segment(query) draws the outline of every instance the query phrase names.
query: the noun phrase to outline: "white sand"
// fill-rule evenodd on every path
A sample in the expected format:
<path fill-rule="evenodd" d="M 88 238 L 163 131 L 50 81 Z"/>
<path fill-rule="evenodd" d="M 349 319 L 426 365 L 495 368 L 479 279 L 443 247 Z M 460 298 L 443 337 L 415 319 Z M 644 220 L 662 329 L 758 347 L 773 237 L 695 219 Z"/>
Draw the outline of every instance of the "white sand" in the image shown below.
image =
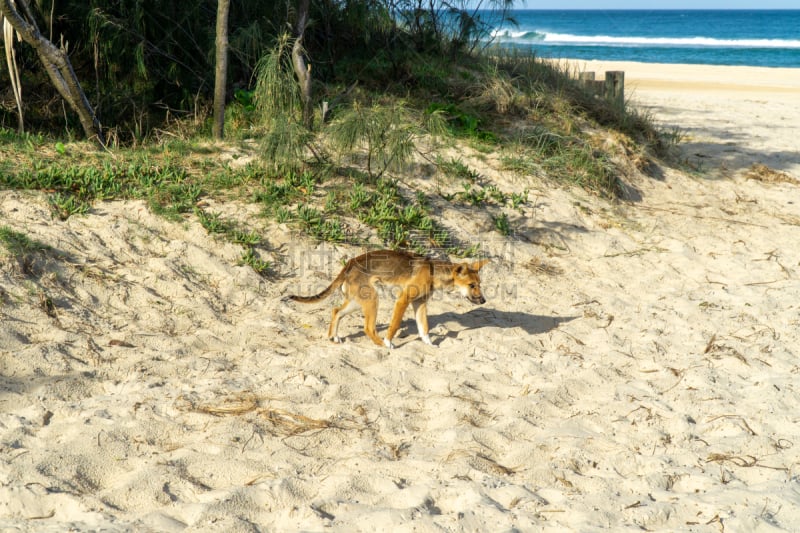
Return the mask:
<path fill-rule="evenodd" d="M 740 171 L 758 160 L 797 174 L 798 106 L 787 108 L 775 94 L 717 92 L 712 106 L 704 93 L 641 85 L 634 96 L 662 121 L 692 129 L 688 157 L 705 158 L 716 179 L 665 169 L 661 180 L 642 176 L 632 182 L 642 201 L 613 205 L 580 192 L 533 186 L 525 217 L 514 222 L 523 238 L 510 243 L 494 237 L 489 220 L 470 221 L 494 261 L 482 270 L 488 303 L 477 308 L 451 295 L 435 299 L 430 310 L 434 349 L 420 342 L 409 313 L 405 335 L 392 352 L 374 347 L 360 331 L 361 316 L 344 318 L 341 330 L 348 342 L 335 346 L 324 339 L 332 303 L 308 306 L 281 303 L 282 294 L 318 290 L 335 274 L 341 257 L 361 250 L 313 245 L 250 217 L 272 247 L 281 277 L 267 282 L 237 263 L 242 248 L 214 241 L 194 220 L 175 225 L 149 213 L 142 202 L 99 203 L 89 216 L 52 220 L 42 195 L 0 191 L 0 222 L 50 245 L 65 256 L 31 265 L 36 277 L 25 279 L 21 266 L 3 259 L 0 280 L 0 531 L 598 531 L 793 531 L 800 522 L 800 282 L 800 200 L 796 184 L 745 180 Z M 505 190 L 532 186 L 519 178 L 482 167 Z M 717 142 L 731 138 L 731 158 L 720 156 Z M 378 321 L 385 327 L 390 307 L 384 302 Z M 210 210 L 237 213 L 237 206 L 213 205 Z M 55 316 L 45 313 L 49 297 Z"/>
<path fill-rule="evenodd" d="M 800 177 L 800 123 L 800 68 L 790 69 L 694 65 L 664 65 L 629 62 L 589 61 L 569 60 L 570 66 L 581 71 L 595 71 L 597 79 L 603 79 L 606 71 L 625 71 L 626 97 L 650 113 L 667 129 L 676 128 L 682 134 L 688 161 L 704 172 L 727 176 L 734 174 L 756 161 Z"/>

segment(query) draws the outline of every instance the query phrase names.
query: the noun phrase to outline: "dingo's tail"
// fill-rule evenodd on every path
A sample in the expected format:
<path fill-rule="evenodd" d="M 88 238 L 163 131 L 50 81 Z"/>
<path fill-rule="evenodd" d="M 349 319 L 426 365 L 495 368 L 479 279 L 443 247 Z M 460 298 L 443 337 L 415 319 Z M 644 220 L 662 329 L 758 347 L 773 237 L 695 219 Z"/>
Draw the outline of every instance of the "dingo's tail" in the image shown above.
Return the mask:
<path fill-rule="evenodd" d="M 332 293 L 343 285 L 345 278 L 346 270 L 348 269 L 344 268 L 328 287 L 318 294 L 313 296 L 287 295 L 283 300 L 291 300 L 302 303 L 316 303 L 329 297 Z"/>

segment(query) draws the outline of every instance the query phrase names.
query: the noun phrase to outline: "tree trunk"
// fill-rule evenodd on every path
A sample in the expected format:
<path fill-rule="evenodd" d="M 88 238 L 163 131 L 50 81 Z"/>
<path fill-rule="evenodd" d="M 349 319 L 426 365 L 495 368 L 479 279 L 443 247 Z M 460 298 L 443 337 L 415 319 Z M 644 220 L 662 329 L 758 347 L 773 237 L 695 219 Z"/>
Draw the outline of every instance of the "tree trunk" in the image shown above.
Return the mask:
<path fill-rule="evenodd" d="M 214 100 L 214 112 L 213 135 L 216 140 L 222 140 L 224 136 L 225 106 L 226 96 L 227 73 L 228 57 L 228 22 L 229 16 L 230 0 L 218 0 L 218 7 L 216 25 L 216 66 Z"/>
<path fill-rule="evenodd" d="M 105 144 L 101 126 L 91 106 L 82 89 L 66 53 L 63 48 L 58 48 L 40 33 L 26 0 L 0 0 L 0 12 L 8 21 L 22 38 L 27 43 L 35 49 L 44 67 L 56 89 L 67 102 L 73 111 L 77 113 L 87 138 L 95 140 L 101 145 Z M 19 5 L 23 11 L 24 15 L 19 12 L 15 4 Z"/>
<path fill-rule="evenodd" d="M 4 44 L 6 55 L 6 61 L 9 73 L 9 76 L 18 111 L 18 129 L 19 133 L 24 133 L 24 117 L 22 105 L 22 100 L 21 85 L 14 44 L 14 29 L 6 19 L 0 14 L 0 22 L 2 22 L 4 39 Z"/>
<path fill-rule="evenodd" d="M 298 4 L 297 19 L 295 27 L 295 41 L 292 50 L 292 57 L 294 70 L 300 86 L 302 103 L 303 103 L 303 122 L 305 127 L 310 130 L 313 126 L 313 110 L 312 99 L 311 68 L 310 64 L 306 64 L 303 47 L 303 38 L 309 15 L 309 0 L 299 0 Z"/>

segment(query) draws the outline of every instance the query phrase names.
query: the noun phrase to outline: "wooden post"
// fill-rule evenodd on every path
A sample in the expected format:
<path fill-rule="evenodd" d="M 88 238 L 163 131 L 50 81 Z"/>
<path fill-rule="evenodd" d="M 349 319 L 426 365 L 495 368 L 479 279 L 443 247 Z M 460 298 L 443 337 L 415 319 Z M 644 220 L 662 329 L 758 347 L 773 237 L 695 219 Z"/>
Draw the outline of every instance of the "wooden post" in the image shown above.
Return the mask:
<path fill-rule="evenodd" d="M 604 95 L 607 100 L 620 108 L 624 106 L 624 71 L 607 71 L 605 74 L 605 80 Z"/>
<path fill-rule="evenodd" d="M 595 72 L 580 72 L 578 79 L 581 85 L 586 89 L 594 94 L 599 95 L 603 95 L 604 93 L 605 82 L 601 80 L 596 80 Z"/>
<path fill-rule="evenodd" d="M 321 114 L 321 119 L 322 123 L 326 123 L 327 121 L 330 109 L 329 108 L 329 102 L 327 101 L 323 101 L 322 103 Z"/>

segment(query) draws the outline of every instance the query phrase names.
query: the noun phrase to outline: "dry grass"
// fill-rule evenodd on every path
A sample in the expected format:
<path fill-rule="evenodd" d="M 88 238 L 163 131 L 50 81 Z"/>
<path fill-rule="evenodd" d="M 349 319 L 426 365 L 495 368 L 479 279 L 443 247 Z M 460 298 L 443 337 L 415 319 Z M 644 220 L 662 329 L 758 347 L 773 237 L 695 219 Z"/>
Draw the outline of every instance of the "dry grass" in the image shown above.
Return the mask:
<path fill-rule="evenodd" d="M 176 401 L 176 407 L 181 410 L 190 411 L 218 416 L 232 416 L 241 415 L 253 411 L 259 407 L 259 399 L 252 392 L 241 392 L 229 397 L 218 398 L 213 401 L 200 402 L 194 399 L 181 394 Z"/>
<path fill-rule="evenodd" d="M 316 419 L 281 409 L 270 408 L 260 410 L 258 414 L 271 424 L 275 433 L 287 436 L 294 436 L 308 432 L 336 427 L 331 421 Z"/>
<path fill-rule="evenodd" d="M 764 183 L 783 183 L 798 184 L 798 181 L 788 174 L 778 170 L 773 169 L 763 164 L 758 163 L 754 163 L 750 168 L 745 175 L 746 179 L 751 179 L 763 182 Z"/>
<path fill-rule="evenodd" d="M 253 393 L 248 391 L 244 391 L 227 396 L 222 396 L 209 400 L 202 401 L 185 395 L 179 396 L 175 403 L 176 407 L 180 410 L 206 414 L 219 417 L 226 416 L 239 416 L 251 413 L 266 421 L 270 427 L 268 431 L 274 435 L 286 437 L 296 436 L 310 432 L 327 429 L 360 430 L 364 429 L 368 424 L 357 423 L 351 420 L 331 420 L 317 419 L 282 409 L 272 407 L 260 408 L 261 399 Z"/>

